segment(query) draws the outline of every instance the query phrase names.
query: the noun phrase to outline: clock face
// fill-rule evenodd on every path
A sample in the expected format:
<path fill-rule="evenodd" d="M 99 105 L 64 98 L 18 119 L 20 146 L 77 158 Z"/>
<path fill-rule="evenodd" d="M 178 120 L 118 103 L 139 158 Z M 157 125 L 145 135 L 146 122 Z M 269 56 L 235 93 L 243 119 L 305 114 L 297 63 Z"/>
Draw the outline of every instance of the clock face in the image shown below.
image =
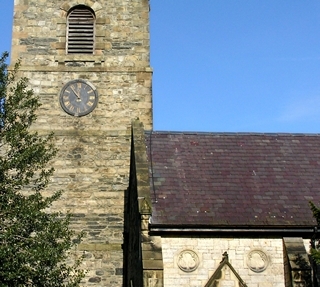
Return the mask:
<path fill-rule="evenodd" d="M 76 116 L 83 116 L 88 114 L 93 111 L 97 104 L 98 100 L 98 94 L 96 88 L 90 83 L 84 80 L 77 79 L 79 80 L 74 80 L 67 83 L 62 89 L 60 95 L 60 103 L 65 112 L 71 115 Z"/>

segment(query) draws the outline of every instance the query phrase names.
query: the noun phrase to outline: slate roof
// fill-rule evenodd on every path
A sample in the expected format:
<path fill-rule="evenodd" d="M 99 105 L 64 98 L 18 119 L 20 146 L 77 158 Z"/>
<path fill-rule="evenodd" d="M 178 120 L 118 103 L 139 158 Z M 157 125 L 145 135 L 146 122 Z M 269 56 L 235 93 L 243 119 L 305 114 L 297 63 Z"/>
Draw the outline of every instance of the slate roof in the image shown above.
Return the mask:
<path fill-rule="evenodd" d="M 315 226 L 316 222 L 312 215 L 308 202 L 320 203 L 320 135 L 288 134 L 257 134 L 191 133 L 145 132 L 149 170 L 151 196 L 153 201 L 152 224 L 161 225 L 234 226 Z"/>

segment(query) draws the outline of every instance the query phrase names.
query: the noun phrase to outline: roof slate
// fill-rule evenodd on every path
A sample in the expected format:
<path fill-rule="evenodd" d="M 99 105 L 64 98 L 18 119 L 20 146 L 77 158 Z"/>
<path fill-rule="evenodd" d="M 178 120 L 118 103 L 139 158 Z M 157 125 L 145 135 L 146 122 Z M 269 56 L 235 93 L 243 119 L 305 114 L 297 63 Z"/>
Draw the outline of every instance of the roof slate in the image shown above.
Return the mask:
<path fill-rule="evenodd" d="M 317 205 L 320 201 L 320 135 L 286 134 L 244 134 L 145 132 L 149 170 L 150 186 L 153 203 L 152 224 L 169 225 L 236 226 L 309 226 L 316 225 L 316 221 L 312 215 L 308 202 L 312 201 Z"/>

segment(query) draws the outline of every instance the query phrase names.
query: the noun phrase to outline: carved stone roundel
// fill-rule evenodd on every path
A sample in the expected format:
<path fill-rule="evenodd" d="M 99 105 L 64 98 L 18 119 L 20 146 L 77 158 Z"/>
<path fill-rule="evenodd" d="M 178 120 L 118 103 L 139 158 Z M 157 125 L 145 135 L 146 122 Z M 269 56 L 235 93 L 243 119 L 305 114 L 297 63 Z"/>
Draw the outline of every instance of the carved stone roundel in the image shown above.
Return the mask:
<path fill-rule="evenodd" d="M 259 250 L 253 250 L 248 254 L 247 259 L 247 264 L 249 268 L 253 271 L 257 273 L 263 272 L 267 267 L 269 263 L 269 261 L 268 257 L 263 251 Z"/>
<path fill-rule="evenodd" d="M 197 268 L 199 264 L 199 258 L 197 254 L 194 251 L 190 250 L 185 250 L 181 252 L 178 257 L 178 263 L 177 261 L 178 266 L 182 271 L 187 272 L 191 272 L 197 269 Z"/>

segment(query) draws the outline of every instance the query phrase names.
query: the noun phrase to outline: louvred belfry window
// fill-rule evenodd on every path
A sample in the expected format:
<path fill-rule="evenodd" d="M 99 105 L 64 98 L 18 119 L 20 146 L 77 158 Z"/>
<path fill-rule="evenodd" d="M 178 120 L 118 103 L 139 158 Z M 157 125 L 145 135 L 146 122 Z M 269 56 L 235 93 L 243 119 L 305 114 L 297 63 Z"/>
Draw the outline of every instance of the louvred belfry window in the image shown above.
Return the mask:
<path fill-rule="evenodd" d="M 67 54 L 94 54 L 94 45 L 95 23 L 95 16 L 91 10 L 84 6 L 77 6 L 70 12 L 68 16 L 67 38 Z"/>

